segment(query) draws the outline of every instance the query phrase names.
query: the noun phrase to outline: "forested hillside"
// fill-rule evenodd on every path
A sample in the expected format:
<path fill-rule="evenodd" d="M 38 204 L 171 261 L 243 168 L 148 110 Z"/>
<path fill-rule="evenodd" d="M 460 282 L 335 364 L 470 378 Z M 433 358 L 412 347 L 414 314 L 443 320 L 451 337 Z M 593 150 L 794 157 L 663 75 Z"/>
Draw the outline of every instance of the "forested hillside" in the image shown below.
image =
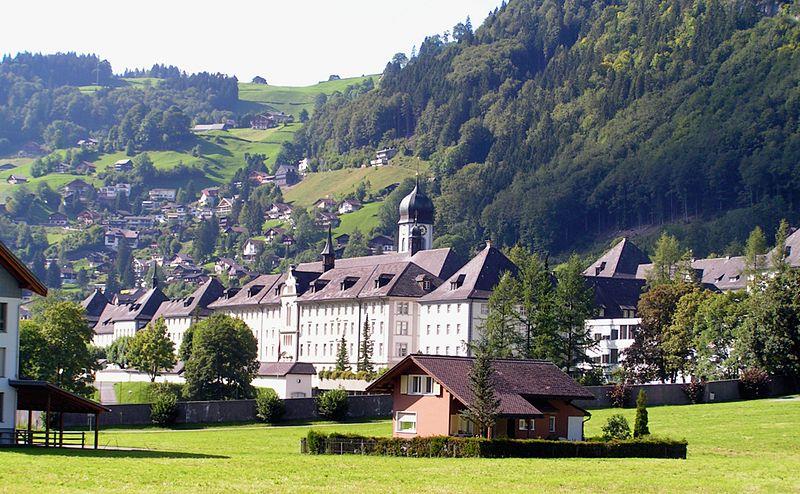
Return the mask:
<path fill-rule="evenodd" d="M 437 233 L 452 241 L 476 242 L 489 235 L 509 246 L 519 242 L 540 250 L 565 251 L 620 231 L 681 221 L 699 256 L 711 250 L 722 251 L 731 240 L 742 240 L 756 222 L 772 226 L 781 216 L 796 219 L 800 188 L 800 87 L 800 29 L 797 5 L 741 0 L 651 1 L 513 0 L 496 11 L 475 31 L 465 22 L 446 35 L 428 37 L 411 59 L 399 54 L 387 65 L 379 88 L 364 94 L 331 96 L 297 137 L 297 143 L 322 163 L 340 167 L 348 155 L 387 145 L 432 160 L 437 210 Z"/>

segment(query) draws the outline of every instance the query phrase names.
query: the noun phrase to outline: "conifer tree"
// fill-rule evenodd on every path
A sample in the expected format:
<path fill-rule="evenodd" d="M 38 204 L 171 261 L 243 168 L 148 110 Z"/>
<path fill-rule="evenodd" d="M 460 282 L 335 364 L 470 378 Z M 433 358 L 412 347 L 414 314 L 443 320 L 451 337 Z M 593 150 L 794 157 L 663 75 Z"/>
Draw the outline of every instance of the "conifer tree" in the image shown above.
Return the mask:
<path fill-rule="evenodd" d="M 763 256 L 767 251 L 767 247 L 765 235 L 760 227 L 756 226 L 752 231 L 748 237 L 745 249 L 745 271 L 748 276 L 757 277 L 759 273 L 764 270 L 765 266 Z"/>
<path fill-rule="evenodd" d="M 789 227 L 788 223 L 784 218 L 781 222 L 776 233 L 775 247 L 770 260 L 773 268 L 780 272 L 784 271 L 787 266 L 786 257 L 787 259 L 786 250 L 786 241 L 789 234 Z"/>
<path fill-rule="evenodd" d="M 373 347 L 374 343 L 371 336 L 371 330 L 369 320 L 365 320 L 363 326 L 362 341 L 360 347 L 360 353 L 357 368 L 356 370 L 371 373 L 374 371 L 372 360 Z"/>
<path fill-rule="evenodd" d="M 633 434 L 635 438 L 642 437 L 650 434 L 648 426 L 648 413 L 646 407 L 646 392 L 641 388 L 637 397 L 636 406 L 637 404 L 634 429 Z"/>
<path fill-rule="evenodd" d="M 348 363 L 348 356 L 346 346 L 346 340 L 344 332 L 343 332 L 337 348 L 337 357 L 335 370 L 340 371 L 349 371 L 350 367 Z"/>
<path fill-rule="evenodd" d="M 490 344 L 485 338 L 478 340 L 472 344 L 472 351 L 474 358 L 469 374 L 469 387 L 474 397 L 473 402 L 461 412 L 463 418 L 475 424 L 482 437 L 491 438 L 495 421 L 499 410 L 500 402 L 495 393 L 494 384 L 492 380 L 493 371 Z"/>

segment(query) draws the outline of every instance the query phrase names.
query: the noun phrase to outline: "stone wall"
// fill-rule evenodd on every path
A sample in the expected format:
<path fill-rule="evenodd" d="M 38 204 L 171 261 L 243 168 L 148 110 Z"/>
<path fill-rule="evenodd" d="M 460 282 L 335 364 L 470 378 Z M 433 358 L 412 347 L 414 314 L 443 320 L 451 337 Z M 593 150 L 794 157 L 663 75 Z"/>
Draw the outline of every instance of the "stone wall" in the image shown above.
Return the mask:
<path fill-rule="evenodd" d="M 213 401 L 179 402 L 176 423 L 181 424 L 202 424 L 256 422 L 255 400 L 229 400 L 227 401 Z M 151 425 L 149 404 L 128 404 L 126 405 L 107 405 L 111 411 L 100 415 L 100 427 Z M 348 397 L 349 403 L 348 418 L 353 419 L 378 417 L 387 418 L 391 416 L 392 404 L 391 395 L 362 395 Z M 320 418 L 316 411 L 314 398 L 285 399 L 286 412 L 282 420 L 312 420 Z M 65 427 L 88 426 L 89 420 L 85 415 L 65 414 Z"/>
<path fill-rule="evenodd" d="M 640 389 L 644 389 L 647 395 L 647 402 L 649 406 L 669 405 L 684 405 L 690 403 L 681 383 L 669 384 L 632 385 L 630 397 L 625 406 L 635 406 L 636 397 Z M 733 401 L 741 399 L 738 386 L 738 380 L 709 381 L 705 387 L 703 401 L 707 403 Z M 614 387 L 610 385 L 603 386 L 590 386 L 586 388 L 595 395 L 596 400 L 578 400 L 574 402 L 579 407 L 590 409 L 607 408 L 611 406 L 608 394 Z M 797 392 L 797 384 L 783 378 L 772 378 L 770 385 L 770 396 L 777 396 Z"/>

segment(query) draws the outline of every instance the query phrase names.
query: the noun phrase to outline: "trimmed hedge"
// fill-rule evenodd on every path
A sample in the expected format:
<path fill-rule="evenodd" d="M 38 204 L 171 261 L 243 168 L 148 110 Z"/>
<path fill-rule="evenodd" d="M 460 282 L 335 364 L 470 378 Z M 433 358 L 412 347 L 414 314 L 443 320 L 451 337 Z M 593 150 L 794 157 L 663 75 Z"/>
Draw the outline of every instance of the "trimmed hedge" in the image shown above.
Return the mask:
<path fill-rule="evenodd" d="M 412 457 L 449 457 L 506 458 L 510 457 L 527 458 L 624 458 L 629 457 L 686 459 L 687 442 L 649 436 L 639 439 L 603 441 L 571 441 L 500 439 L 469 438 L 442 436 L 405 438 L 383 437 L 370 437 L 351 434 L 325 433 L 310 429 L 303 445 L 303 451 L 310 454 L 357 454 Z"/>

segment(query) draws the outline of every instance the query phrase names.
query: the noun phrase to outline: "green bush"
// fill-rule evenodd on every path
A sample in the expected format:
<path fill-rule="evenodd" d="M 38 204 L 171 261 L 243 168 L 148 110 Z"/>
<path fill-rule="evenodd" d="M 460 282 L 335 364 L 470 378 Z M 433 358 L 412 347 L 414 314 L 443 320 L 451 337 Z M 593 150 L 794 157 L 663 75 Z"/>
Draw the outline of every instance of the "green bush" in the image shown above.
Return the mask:
<path fill-rule="evenodd" d="M 587 441 L 573 442 L 569 441 L 498 439 L 467 438 L 444 436 L 404 438 L 384 437 L 369 437 L 350 434 L 333 433 L 329 434 L 311 430 L 306 437 L 306 451 L 311 454 L 341 454 L 350 453 L 389 456 L 420 457 L 467 457 L 500 458 L 512 457 L 527 458 L 566 458 L 571 457 L 594 458 L 616 458 L 631 457 L 654 458 L 686 458 L 687 442 L 653 437 L 637 439 L 602 441 Z"/>
<path fill-rule="evenodd" d="M 159 426 L 164 427 L 174 424 L 177 416 L 177 397 L 171 389 L 167 386 L 155 386 L 153 392 L 154 399 L 151 405 L 151 421 Z"/>
<path fill-rule="evenodd" d="M 623 383 L 618 384 L 614 385 L 612 389 L 608 392 L 608 396 L 610 401 L 611 406 L 617 408 L 622 408 L 628 405 L 631 393 L 630 388 L 627 384 Z"/>
<path fill-rule="evenodd" d="M 316 407 L 318 412 L 321 416 L 329 419 L 338 421 L 344 419 L 348 410 L 348 396 L 346 390 L 340 389 L 329 390 L 322 393 L 316 397 Z"/>
<path fill-rule="evenodd" d="M 627 420 L 622 414 L 614 414 L 608 418 L 607 423 L 602 427 L 603 435 L 603 439 L 607 441 L 614 440 L 625 440 L 631 438 L 631 430 Z"/>
<path fill-rule="evenodd" d="M 275 390 L 270 388 L 264 388 L 259 390 L 256 399 L 256 414 L 259 419 L 268 423 L 273 423 L 278 421 L 285 414 L 285 404 L 278 396 Z"/>

